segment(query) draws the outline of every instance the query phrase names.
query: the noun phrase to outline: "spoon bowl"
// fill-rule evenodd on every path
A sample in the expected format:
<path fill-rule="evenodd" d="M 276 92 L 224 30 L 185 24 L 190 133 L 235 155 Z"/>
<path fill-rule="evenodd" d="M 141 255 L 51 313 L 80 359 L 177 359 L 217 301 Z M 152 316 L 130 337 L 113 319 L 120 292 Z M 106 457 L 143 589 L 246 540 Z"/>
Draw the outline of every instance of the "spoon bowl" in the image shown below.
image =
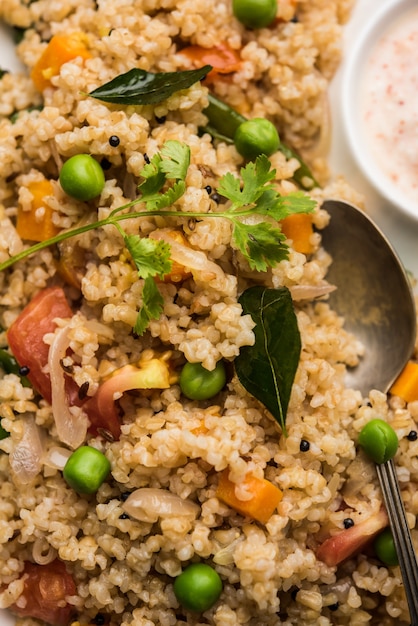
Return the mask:
<path fill-rule="evenodd" d="M 323 246 L 331 255 L 333 260 L 326 279 L 338 288 L 329 295 L 330 306 L 345 319 L 345 328 L 356 336 L 364 345 L 365 353 L 358 366 L 347 371 L 346 383 L 350 388 L 359 389 L 365 396 L 374 388 L 386 393 L 413 353 L 416 333 L 416 316 L 414 299 L 410 282 L 401 261 L 388 240 L 376 225 L 361 209 L 342 201 L 326 200 L 322 206 L 331 216 L 329 224 L 321 233 Z"/>

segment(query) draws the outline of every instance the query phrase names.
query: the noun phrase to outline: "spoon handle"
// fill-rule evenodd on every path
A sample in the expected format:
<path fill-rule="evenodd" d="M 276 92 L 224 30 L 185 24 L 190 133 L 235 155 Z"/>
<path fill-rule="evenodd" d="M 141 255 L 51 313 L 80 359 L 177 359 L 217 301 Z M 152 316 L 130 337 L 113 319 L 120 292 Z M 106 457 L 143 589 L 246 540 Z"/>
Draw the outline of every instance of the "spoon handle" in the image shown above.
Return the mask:
<path fill-rule="evenodd" d="M 376 465 L 377 472 L 383 495 L 389 519 L 401 571 L 402 577 L 410 614 L 411 626 L 418 626 L 418 566 L 417 559 L 411 536 L 401 495 L 395 467 L 392 459 L 384 463 Z"/>

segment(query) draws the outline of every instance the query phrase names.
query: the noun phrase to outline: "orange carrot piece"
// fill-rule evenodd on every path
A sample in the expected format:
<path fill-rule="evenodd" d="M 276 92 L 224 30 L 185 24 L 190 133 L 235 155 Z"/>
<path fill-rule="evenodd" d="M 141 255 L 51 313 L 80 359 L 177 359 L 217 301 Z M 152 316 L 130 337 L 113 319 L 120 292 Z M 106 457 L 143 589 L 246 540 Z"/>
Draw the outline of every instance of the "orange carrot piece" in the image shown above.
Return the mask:
<path fill-rule="evenodd" d="M 311 237 L 313 233 L 313 227 L 312 214 L 297 213 L 288 216 L 281 221 L 281 228 L 283 233 L 288 239 L 292 240 L 292 246 L 295 251 L 305 254 L 311 254 L 313 251 L 313 246 L 311 241 Z"/>
<path fill-rule="evenodd" d="M 220 77 L 218 76 L 231 74 L 239 70 L 241 66 L 241 60 L 239 51 L 232 49 L 227 43 L 222 43 L 217 46 L 207 48 L 197 45 L 192 45 L 182 49 L 180 53 L 184 55 L 198 66 L 209 64 L 214 68 L 209 73 L 205 79 L 210 81 Z"/>
<path fill-rule="evenodd" d="M 244 484 L 249 493 L 253 494 L 252 498 L 248 500 L 239 500 L 235 494 L 235 489 L 236 485 L 229 479 L 229 470 L 228 468 L 221 473 L 216 494 L 220 500 L 244 516 L 250 517 L 264 524 L 267 523 L 283 496 L 281 490 L 266 479 L 260 479 L 252 475 L 248 475 L 244 480 Z"/>
<path fill-rule="evenodd" d="M 409 361 L 391 387 L 389 391 L 392 395 L 399 396 L 407 402 L 418 401 L 418 363 L 411 361 Z"/>
<path fill-rule="evenodd" d="M 85 41 L 85 36 L 81 33 L 76 32 L 69 35 L 54 35 L 32 69 L 31 76 L 36 88 L 41 92 L 47 87 L 51 85 L 51 78 L 59 74 L 62 65 L 67 62 L 79 57 L 87 59 L 92 57 L 86 46 Z"/>
<path fill-rule="evenodd" d="M 19 235 L 22 239 L 40 242 L 48 239 L 57 234 L 59 230 L 52 221 L 53 209 L 49 206 L 45 200 L 47 196 L 53 195 L 53 187 L 51 182 L 47 179 L 43 179 L 38 181 L 33 181 L 29 183 L 28 188 L 33 197 L 30 211 L 24 210 L 21 206 L 18 209 L 16 228 Z M 38 211 L 43 207 L 43 212 Z"/>

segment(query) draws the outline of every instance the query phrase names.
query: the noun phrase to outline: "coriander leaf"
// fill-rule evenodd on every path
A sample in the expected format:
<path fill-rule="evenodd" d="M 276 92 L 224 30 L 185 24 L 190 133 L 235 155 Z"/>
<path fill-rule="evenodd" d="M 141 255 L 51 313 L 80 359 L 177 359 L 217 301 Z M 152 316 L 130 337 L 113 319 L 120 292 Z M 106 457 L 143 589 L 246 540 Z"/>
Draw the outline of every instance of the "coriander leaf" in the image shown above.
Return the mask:
<path fill-rule="evenodd" d="M 306 195 L 301 191 L 292 192 L 285 196 L 281 196 L 276 192 L 272 190 L 266 190 L 257 201 L 254 211 L 259 215 L 269 216 L 277 221 L 279 221 L 291 214 L 298 213 L 309 213 L 313 211 L 316 205 L 316 201 Z"/>
<path fill-rule="evenodd" d="M 271 170 L 271 164 L 268 158 L 264 155 L 260 155 L 255 162 L 249 162 L 245 167 L 241 169 L 242 187 L 239 179 L 228 173 L 221 178 L 218 192 L 229 199 L 232 203 L 231 210 L 256 203 L 259 197 L 268 189 L 272 188 L 270 181 L 274 179 L 275 175 L 275 170 Z"/>
<path fill-rule="evenodd" d="M 236 220 L 234 224 L 232 235 L 234 243 L 246 258 L 251 268 L 261 272 L 266 271 L 268 267 L 275 267 L 279 262 L 288 258 L 288 246 L 283 243 L 286 239 L 279 229 L 266 222 L 260 222 L 257 224 L 245 224 Z"/>
<path fill-rule="evenodd" d="M 255 345 L 242 347 L 234 362 L 236 373 L 241 383 L 247 391 L 260 401 L 271 413 L 286 434 L 285 424 L 287 411 L 295 376 L 299 363 L 301 348 L 301 341 L 297 319 L 289 290 L 285 286 L 278 289 L 268 289 L 261 286 L 255 286 L 245 290 L 239 299 L 245 314 L 250 314 L 256 325 L 254 329 Z"/>
<path fill-rule="evenodd" d="M 176 201 L 184 194 L 186 187 L 184 181 L 176 181 L 173 185 L 164 192 L 153 194 L 149 196 L 145 196 L 141 198 L 146 204 L 147 210 L 160 210 L 172 205 Z"/>
<path fill-rule="evenodd" d="M 148 238 L 142 238 L 137 235 L 126 235 L 124 238 L 125 244 L 133 259 L 140 277 L 146 279 L 149 277 L 159 276 L 161 278 L 171 270 L 170 247 L 166 242 Z"/>
<path fill-rule="evenodd" d="M 122 105 L 139 105 L 156 104 L 165 100 L 178 91 L 188 88 L 204 78 L 212 68 L 209 64 L 199 69 L 174 72 L 167 72 L 153 73 L 138 68 L 134 68 L 125 73 L 118 76 L 86 95 L 105 102 Z"/>
<path fill-rule="evenodd" d="M 150 275 L 145 279 L 142 294 L 143 303 L 139 311 L 134 329 L 135 333 L 140 336 L 144 334 L 149 324 L 150 320 L 159 318 L 163 309 L 164 300 L 154 280 Z"/>
<path fill-rule="evenodd" d="M 162 159 L 160 164 L 160 168 L 165 174 L 167 179 L 185 180 L 190 162 L 190 147 L 176 140 L 167 140 L 161 150 Z"/>
<path fill-rule="evenodd" d="M 162 172 L 160 167 L 161 163 L 161 156 L 158 152 L 152 158 L 150 162 L 145 165 L 139 174 L 145 179 L 138 185 L 138 189 L 143 196 L 152 195 L 158 193 L 162 188 L 166 179 L 164 172 Z"/>

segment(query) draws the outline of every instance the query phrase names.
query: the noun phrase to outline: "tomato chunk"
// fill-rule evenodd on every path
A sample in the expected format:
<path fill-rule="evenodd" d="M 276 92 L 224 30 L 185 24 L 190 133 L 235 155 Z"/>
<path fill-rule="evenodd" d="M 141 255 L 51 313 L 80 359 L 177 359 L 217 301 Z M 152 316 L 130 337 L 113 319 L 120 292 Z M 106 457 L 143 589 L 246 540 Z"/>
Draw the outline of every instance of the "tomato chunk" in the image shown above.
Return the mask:
<path fill-rule="evenodd" d="M 8 345 L 20 366 L 27 366 L 30 370 L 27 376 L 33 386 L 47 401 L 51 403 L 51 386 L 49 374 L 43 371 L 48 361 L 49 346 L 43 342 L 44 335 L 55 331 L 56 327 L 55 318 L 70 318 L 73 314 L 62 288 L 55 286 L 40 291 L 23 310 L 7 332 Z"/>
<path fill-rule="evenodd" d="M 67 571 L 64 563 L 57 559 L 46 565 L 42 565 L 26 562 L 23 573 L 24 579 L 24 590 L 17 603 L 10 607 L 13 613 L 21 617 L 29 617 L 41 620 L 52 626 L 67 626 L 74 611 L 74 607 L 68 603 L 66 598 L 76 594 L 76 586 L 72 577 Z"/>
<path fill-rule="evenodd" d="M 382 530 L 388 525 L 388 518 L 386 510 L 383 507 L 379 512 L 371 516 L 365 520 L 325 540 L 318 548 L 316 552 L 317 558 L 331 567 L 339 564 L 359 552 Z"/>
<path fill-rule="evenodd" d="M 8 344 L 13 354 L 20 366 L 26 366 L 30 369 L 27 377 L 37 392 L 41 394 L 44 399 L 51 403 L 51 382 L 49 373 L 44 371 L 48 361 L 49 346 L 43 340 L 45 334 L 54 332 L 56 328 L 55 318 L 71 318 L 73 314 L 62 287 L 54 286 L 40 291 L 23 310 L 7 332 Z M 109 432 L 114 439 L 118 439 L 120 435 L 120 427 L 118 411 L 114 402 L 110 404 L 105 411 L 99 410 L 95 397 L 81 400 L 78 394 L 79 388 L 71 377 L 66 377 L 66 390 L 67 400 L 70 406 L 83 406 L 91 423 L 89 431 L 95 435 L 104 432 Z"/>

